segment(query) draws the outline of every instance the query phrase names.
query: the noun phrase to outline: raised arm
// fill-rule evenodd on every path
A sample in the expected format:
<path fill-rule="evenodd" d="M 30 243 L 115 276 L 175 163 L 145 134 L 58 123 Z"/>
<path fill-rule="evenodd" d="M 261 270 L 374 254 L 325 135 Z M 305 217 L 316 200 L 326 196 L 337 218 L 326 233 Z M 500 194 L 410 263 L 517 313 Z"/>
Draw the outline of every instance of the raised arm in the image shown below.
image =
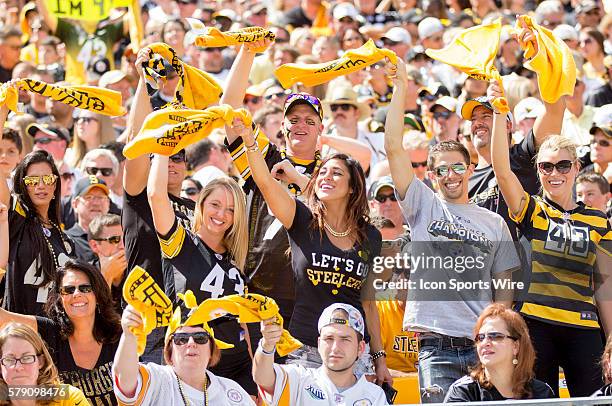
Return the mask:
<path fill-rule="evenodd" d="M 491 152 L 491 159 L 494 172 L 501 191 L 511 213 L 516 216 L 522 211 L 526 202 L 522 185 L 516 176 L 511 170 L 509 154 L 508 137 L 506 122 L 506 116 L 495 111 L 493 119 L 493 130 Z"/>
<path fill-rule="evenodd" d="M 226 81 L 226 87 L 219 103 L 222 104 L 228 104 L 235 108 L 242 107 L 245 93 L 248 86 L 248 80 L 250 72 L 256 53 L 254 49 L 270 45 L 271 41 L 267 39 L 245 44 L 241 48 L 231 68 Z M 237 137 L 228 133 L 227 138 L 228 144 L 231 145 Z"/>
<path fill-rule="evenodd" d="M 40 14 L 43 20 L 52 33 L 55 34 L 57 29 L 58 23 L 58 18 L 53 15 L 49 12 L 46 4 L 46 0 L 36 0 L 36 5 L 38 13 Z"/>
<path fill-rule="evenodd" d="M 120 390 L 125 396 L 130 398 L 134 396 L 137 388 L 139 370 L 139 366 L 137 350 L 137 341 L 135 336 L 130 330 L 130 328 L 142 326 L 142 320 L 140 316 L 131 305 L 128 305 L 123 313 L 121 322 L 123 330 L 115 355 L 113 366 L 113 374 L 116 378 L 117 385 Z"/>
<path fill-rule="evenodd" d="M 7 207 L 9 207 L 10 201 L 10 190 L 8 185 L 7 180 L 10 175 L 9 173 L 3 173 L 3 171 L 0 171 L 0 204 L 4 204 Z M 9 110 L 6 104 L 0 107 L 0 129 L 3 129 Z"/>
<path fill-rule="evenodd" d="M 142 64 L 149 60 L 148 53 L 150 48 L 144 48 L 139 51 L 135 66 L 139 76 L 139 80 L 129 113 L 127 126 L 128 139 L 125 141 L 129 142 L 137 136 L 147 115 L 152 112 L 152 109 L 147 91 L 142 68 Z M 126 160 L 123 178 L 123 183 L 125 191 L 130 195 L 134 196 L 140 194 L 144 189 L 147 183 L 148 174 L 150 166 L 149 156 L 145 154 L 131 160 Z"/>
<path fill-rule="evenodd" d="M 365 172 L 369 169 L 372 155 L 371 150 L 363 143 L 359 141 L 345 137 L 328 135 L 328 136 L 320 135 L 319 140 L 322 145 L 327 145 L 337 151 L 349 155 L 359 162 Z"/>
<path fill-rule="evenodd" d="M 282 326 L 276 323 L 276 319 L 268 319 L 261 322 L 261 326 L 262 338 L 254 356 L 252 369 L 253 379 L 255 383 L 259 386 L 267 393 L 273 395 L 276 381 L 276 375 L 274 369 L 274 355 L 277 344 L 282 334 Z"/>
<path fill-rule="evenodd" d="M 5 274 L 8 263 L 9 255 L 9 235 L 8 212 L 8 206 L 0 203 L 0 281 Z"/>
<path fill-rule="evenodd" d="M 167 184 L 168 180 L 168 167 L 169 157 L 155 154 L 152 160 L 147 186 L 147 194 L 153 218 L 156 231 L 161 235 L 165 235 L 169 232 L 173 225 L 175 220 L 175 215 L 168 194 Z"/>
<path fill-rule="evenodd" d="M 409 154 L 403 147 L 402 143 L 404 128 L 404 111 L 407 83 L 406 68 L 404 63 L 399 58 L 397 66 L 388 65 L 388 71 L 390 71 L 394 86 L 392 98 L 389 107 L 385 124 L 385 148 L 392 178 L 397 192 L 400 198 L 403 199 L 408 188 L 414 178 L 414 175 Z"/>
<path fill-rule="evenodd" d="M 545 110 L 543 114 L 537 117 L 534 123 L 533 130 L 535 139 L 536 149 L 538 149 L 548 136 L 558 134 L 561 132 L 564 114 L 566 106 L 565 100 L 565 96 L 562 96 L 555 104 L 544 103 Z"/>
<path fill-rule="evenodd" d="M 0 329 L 4 327 L 7 324 L 12 322 L 19 323 L 26 325 L 32 329 L 37 332 L 38 331 L 37 322 L 35 316 L 28 315 L 24 315 L 17 313 L 10 312 L 0 307 Z"/>
<path fill-rule="evenodd" d="M 229 137 L 237 138 L 242 136 L 247 152 L 247 157 L 251 171 L 251 175 L 257 186 L 261 192 L 269 208 L 274 216 L 282 223 L 285 228 L 291 228 L 295 216 L 296 206 L 295 200 L 288 194 L 283 185 L 274 179 L 269 170 L 262 154 L 257 147 L 253 132 L 250 127 L 246 127 L 241 120 L 235 119 L 232 127 L 226 125 L 226 132 Z"/>

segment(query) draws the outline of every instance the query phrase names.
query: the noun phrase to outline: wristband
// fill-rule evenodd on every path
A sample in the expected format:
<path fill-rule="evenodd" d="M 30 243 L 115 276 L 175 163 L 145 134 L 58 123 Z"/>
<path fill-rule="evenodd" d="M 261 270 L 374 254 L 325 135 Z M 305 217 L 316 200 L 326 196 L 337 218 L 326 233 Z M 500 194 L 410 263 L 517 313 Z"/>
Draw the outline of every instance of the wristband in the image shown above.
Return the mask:
<path fill-rule="evenodd" d="M 262 342 L 263 338 L 259 340 L 258 347 L 257 349 L 262 353 L 267 356 L 274 356 L 276 351 L 276 345 L 273 351 L 266 351 L 263 347 Z"/>
<path fill-rule="evenodd" d="M 259 151 L 259 147 L 258 146 L 257 141 L 254 141 L 252 145 L 248 146 L 247 147 L 245 143 L 245 146 L 248 152 L 255 152 Z"/>
<path fill-rule="evenodd" d="M 382 350 L 375 352 L 371 354 L 372 360 L 376 360 L 380 358 L 385 357 L 387 356 L 386 351 Z"/>

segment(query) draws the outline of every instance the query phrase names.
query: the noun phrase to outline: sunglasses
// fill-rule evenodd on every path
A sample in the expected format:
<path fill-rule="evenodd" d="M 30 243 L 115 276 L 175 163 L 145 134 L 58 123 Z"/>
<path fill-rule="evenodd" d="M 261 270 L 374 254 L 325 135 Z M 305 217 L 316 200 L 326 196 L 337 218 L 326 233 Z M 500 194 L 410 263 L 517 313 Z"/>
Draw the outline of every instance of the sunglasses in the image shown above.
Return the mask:
<path fill-rule="evenodd" d="M 431 101 L 430 102 L 437 100 L 438 97 L 429 93 L 425 93 L 421 98 L 427 101 Z"/>
<path fill-rule="evenodd" d="M 187 195 L 190 196 L 197 195 L 199 192 L 197 188 L 195 187 L 190 187 L 180 190 Z"/>
<path fill-rule="evenodd" d="M 92 121 L 97 121 L 99 120 L 93 117 L 78 117 L 76 120 L 77 123 L 81 122 L 86 123 L 88 123 Z"/>
<path fill-rule="evenodd" d="M 39 144 L 46 145 L 54 141 L 58 141 L 61 139 L 57 138 L 46 137 L 42 137 L 34 140 L 34 144 Z"/>
<path fill-rule="evenodd" d="M 439 177 L 445 177 L 449 175 L 451 170 L 458 175 L 462 175 L 466 173 L 467 167 L 465 163 L 457 163 L 449 165 L 441 165 L 435 168 L 434 169 L 434 173 Z"/>
<path fill-rule="evenodd" d="M 339 109 L 340 109 L 345 112 L 349 111 L 352 108 L 354 108 L 354 106 L 350 104 L 334 104 L 330 105 L 331 112 L 335 112 Z"/>
<path fill-rule="evenodd" d="M 197 344 L 203 345 L 208 343 L 210 338 L 207 332 L 196 332 L 194 333 L 177 333 L 173 334 L 172 339 L 175 345 L 181 346 L 187 344 L 189 341 L 189 337 L 193 338 L 194 342 Z"/>
<path fill-rule="evenodd" d="M 221 52 L 226 48 L 224 47 L 206 47 L 205 49 L 204 47 L 204 52 L 212 53 L 213 52 Z"/>
<path fill-rule="evenodd" d="M 286 94 L 283 92 L 279 92 L 277 93 L 269 94 L 264 96 L 264 99 L 268 101 L 273 99 L 274 97 L 279 98 L 281 98 L 285 96 Z"/>
<path fill-rule="evenodd" d="M 484 342 L 486 338 L 493 342 L 500 342 L 507 338 L 514 340 L 517 340 L 518 338 L 498 332 L 490 332 L 488 333 L 481 333 L 476 335 L 474 339 L 475 343 Z"/>
<path fill-rule="evenodd" d="M 26 186 L 35 187 L 39 185 L 41 181 L 45 185 L 49 186 L 55 184 L 58 178 L 58 176 L 54 174 L 47 174 L 49 175 L 31 176 L 24 176 L 24 182 Z"/>
<path fill-rule="evenodd" d="M 396 196 L 393 194 L 389 194 L 391 195 L 377 195 L 375 196 L 375 200 L 380 203 L 384 203 L 388 200 L 393 201 L 391 202 L 396 202 L 397 200 Z"/>
<path fill-rule="evenodd" d="M 422 167 L 426 167 L 427 165 L 427 161 L 423 161 L 421 162 L 411 162 L 412 168 L 416 169 L 417 168 Z"/>
<path fill-rule="evenodd" d="M 74 173 L 69 172 L 65 172 L 60 174 L 61 178 L 65 181 L 67 181 L 74 178 Z"/>
<path fill-rule="evenodd" d="M 590 141 L 590 145 L 598 145 L 602 147 L 608 147 L 610 146 L 610 142 L 606 140 L 601 139 L 599 140 L 593 139 Z"/>
<path fill-rule="evenodd" d="M 180 152 L 169 157 L 169 160 L 173 162 L 174 163 L 184 163 L 185 161 L 185 155 L 183 151 Z"/>
<path fill-rule="evenodd" d="M 249 98 L 245 98 L 244 101 L 245 104 L 249 103 L 256 104 L 260 102 L 260 97 L 247 97 Z"/>
<path fill-rule="evenodd" d="M 441 118 L 446 119 L 450 118 L 452 114 L 452 112 L 448 111 L 445 111 L 441 112 L 434 112 L 433 114 L 433 118 L 436 119 L 436 120 Z"/>
<path fill-rule="evenodd" d="M 113 168 L 103 168 L 91 167 L 87 167 L 86 170 L 87 174 L 90 175 L 97 176 L 99 172 L 102 176 L 111 176 L 113 173 Z"/>
<path fill-rule="evenodd" d="M 95 238 L 92 240 L 99 241 L 105 241 L 110 243 L 111 244 L 116 245 L 120 243 L 122 239 L 122 236 L 118 235 L 113 235 L 115 236 L 112 236 L 104 238 Z"/>
<path fill-rule="evenodd" d="M 560 174 L 565 174 L 569 173 L 572 167 L 573 162 L 569 160 L 562 160 L 556 163 L 546 162 L 540 162 L 537 164 L 539 169 L 542 174 L 547 175 L 552 174 L 555 167 Z"/>
<path fill-rule="evenodd" d="M 74 294 L 77 289 L 80 293 L 90 293 L 94 290 L 91 284 L 83 284 L 77 286 L 71 285 L 61 286 L 59 289 L 60 294 L 63 295 L 70 295 Z"/>

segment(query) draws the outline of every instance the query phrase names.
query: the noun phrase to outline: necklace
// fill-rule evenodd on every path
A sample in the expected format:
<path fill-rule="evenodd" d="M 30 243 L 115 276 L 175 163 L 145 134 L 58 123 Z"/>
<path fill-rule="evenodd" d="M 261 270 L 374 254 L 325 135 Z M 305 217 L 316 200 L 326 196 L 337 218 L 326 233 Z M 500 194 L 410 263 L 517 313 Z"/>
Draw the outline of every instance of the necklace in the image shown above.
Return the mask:
<path fill-rule="evenodd" d="M 60 264 L 59 263 L 58 258 L 52 245 L 49 239 L 51 236 L 51 230 L 43 226 L 42 226 L 43 236 L 53 259 L 56 268 L 59 268 Z M 57 229 L 58 232 L 63 243 L 67 253 L 70 254 L 72 250 L 72 248 L 69 242 L 65 237 L 59 226 L 50 220 L 46 220 L 48 221 L 42 224 L 48 224 Z"/>
<path fill-rule="evenodd" d="M 333 229 L 325 220 L 323 220 L 324 226 L 326 230 L 330 232 L 334 237 L 341 238 L 348 236 L 351 232 L 352 231 L 350 227 L 345 231 L 343 232 L 338 232 Z"/>
<path fill-rule="evenodd" d="M 184 395 L 181 381 L 176 373 L 177 372 L 174 372 L 177 382 L 180 394 L 185 406 L 191 406 L 191 404 Z M 203 388 L 204 394 L 204 406 L 208 406 L 208 401 L 207 388 L 208 380 L 206 375 L 205 374 L 204 390 Z"/>

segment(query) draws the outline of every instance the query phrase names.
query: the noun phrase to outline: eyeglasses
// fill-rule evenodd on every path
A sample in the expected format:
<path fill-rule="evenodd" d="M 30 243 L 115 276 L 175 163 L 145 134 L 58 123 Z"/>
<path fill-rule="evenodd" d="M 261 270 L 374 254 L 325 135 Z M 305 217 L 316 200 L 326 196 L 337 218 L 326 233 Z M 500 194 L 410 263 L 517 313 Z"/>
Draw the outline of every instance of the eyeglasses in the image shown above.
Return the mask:
<path fill-rule="evenodd" d="M 552 174 L 555 167 L 560 174 L 565 174 L 569 173 L 572 167 L 573 162 L 569 160 L 562 160 L 556 163 L 546 162 L 540 162 L 537 164 L 539 169 L 542 174 L 547 175 Z"/>
<path fill-rule="evenodd" d="M 180 190 L 184 193 L 189 196 L 191 196 L 195 195 L 199 193 L 198 189 L 195 187 L 187 187 L 189 188 L 182 189 Z"/>
<path fill-rule="evenodd" d="M 513 340 L 517 340 L 518 338 L 499 332 L 490 332 L 488 333 L 481 333 L 476 335 L 474 339 L 476 343 L 484 342 L 486 338 L 493 342 L 500 342 L 506 338 L 512 339 Z"/>
<path fill-rule="evenodd" d="M 42 137 L 34 140 L 34 144 L 39 144 L 46 145 L 54 141 L 58 141 L 61 139 L 58 137 L 54 138 L 50 137 Z"/>
<path fill-rule="evenodd" d="M 466 173 L 467 167 L 465 163 L 456 163 L 449 165 L 441 165 L 435 168 L 434 169 L 434 173 L 439 177 L 445 177 L 449 175 L 451 170 L 458 175 L 462 175 Z"/>
<path fill-rule="evenodd" d="M 416 169 L 417 168 L 422 167 L 426 167 L 427 165 L 427 161 L 423 161 L 421 162 L 411 162 L 412 168 Z"/>
<path fill-rule="evenodd" d="M 97 176 L 99 173 L 103 176 L 111 176 L 113 173 L 113 168 L 103 168 L 91 167 L 87 167 L 86 170 L 87 174 L 90 175 Z"/>
<path fill-rule="evenodd" d="M 193 333 L 177 333 L 173 334 L 172 339 L 175 345 L 181 346 L 187 344 L 189 341 L 189 337 L 193 338 L 194 342 L 197 344 L 203 345 L 208 343 L 210 337 L 209 337 L 208 333 L 204 332 L 197 332 Z"/>
<path fill-rule="evenodd" d="M 375 200 L 380 203 L 384 203 L 388 200 L 395 202 L 397 201 L 395 194 L 392 194 L 388 195 L 377 195 L 375 196 Z"/>
<path fill-rule="evenodd" d="M 590 141 L 590 145 L 598 145 L 602 147 L 608 147 L 610 146 L 610 142 L 606 140 L 601 139 L 599 140 L 593 139 Z"/>
<path fill-rule="evenodd" d="M 248 103 L 256 104 L 260 102 L 260 97 L 245 97 L 244 102 L 245 104 Z"/>
<path fill-rule="evenodd" d="M 284 92 L 276 92 L 278 93 L 269 94 L 264 96 L 264 99 L 268 101 L 275 97 L 277 98 L 281 98 L 285 96 L 287 94 Z"/>
<path fill-rule="evenodd" d="M 122 236 L 120 235 L 116 235 L 112 236 L 104 238 L 95 238 L 92 240 L 97 241 L 105 241 L 110 243 L 111 244 L 116 245 L 120 243 L 122 239 Z"/>
<path fill-rule="evenodd" d="M 334 104 L 330 105 L 331 112 L 335 112 L 339 109 L 346 112 L 355 107 L 356 106 L 354 106 L 350 104 Z"/>
<path fill-rule="evenodd" d="M 83 284 L 77 286 L 71 285 L 61 286 L 59 289 L 60 294 L 63 295 L 70 295 L 74 294 L 77 289 L 80 293 L 90 293 L 94 290 L 91 284 Z"/>
<path fill-rule="evenodd" d="M 33 364 L 36 360 L 38 356 L 38 354 L 36 355 L 25 355 L 20 358 L 13 358 L 9 357 L 3 358 L 0 361 L 3 366 L 8 367 L 12 367 L 16 366 L 17 362 L 21 363 L 23 365 Z"/>
<path fill-rule="evenodd" d="M 450 118 L 453 113 L 449 111 L 444 111 L 440 112 L 434 112 L 433 114 L 433 118 L 437 120 L 441 118 L 446 119 Z"/>
<path fill-rule="evenodd" d="M 93 117 L 78 117 L 76 120 L 77 123 L 81 122 L 86 123 L 88 123 L 92 121 L 98 121 L 98 119 Z"/>
<path fill-rule="evenodd" d="M 47 174 L 49 175 L 31 176 L 25 176 L 24 181 L 25 185 L 30 187 L 34 187 L 38 186 L 41 182 L 45 185 L 49 186 L 55 184 L 58 178 L 58 176 L 54 174 Z"/>

